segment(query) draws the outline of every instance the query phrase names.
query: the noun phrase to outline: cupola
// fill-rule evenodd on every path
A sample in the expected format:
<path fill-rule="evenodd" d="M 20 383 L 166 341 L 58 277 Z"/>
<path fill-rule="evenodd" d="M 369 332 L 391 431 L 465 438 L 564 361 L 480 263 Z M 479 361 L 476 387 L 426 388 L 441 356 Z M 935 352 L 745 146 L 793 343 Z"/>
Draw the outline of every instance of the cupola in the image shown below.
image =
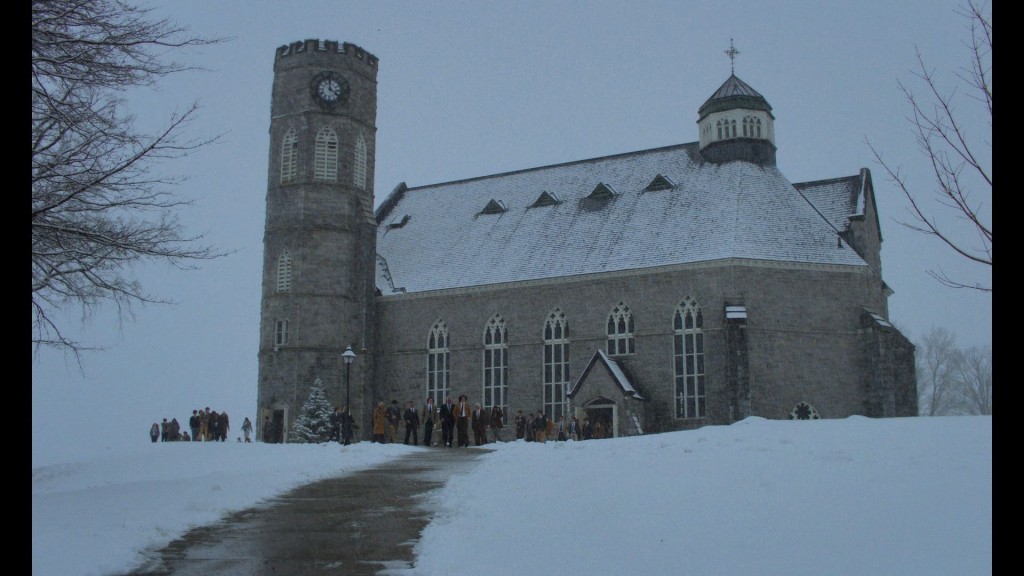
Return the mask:
<path fill-rule="evenodd" d="M 739 78 L 732 72 L 729 77 L 698 110 L 699 148 L 705 159 L 712 162 L 746 161 L 761 164 L 775 165 L 774 117 L 771 113 L 771 107 L 763 96 Z M 732 61 L 739 52 L 731 46 L 726 52 Z"/>

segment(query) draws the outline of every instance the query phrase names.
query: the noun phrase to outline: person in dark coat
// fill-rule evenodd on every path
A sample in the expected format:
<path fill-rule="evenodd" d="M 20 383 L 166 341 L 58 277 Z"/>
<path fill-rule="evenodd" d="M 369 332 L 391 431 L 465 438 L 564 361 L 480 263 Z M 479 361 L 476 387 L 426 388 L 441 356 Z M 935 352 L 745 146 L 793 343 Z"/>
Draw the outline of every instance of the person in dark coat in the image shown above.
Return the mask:
<path fill-rule="evenodd" d="M 151 441 L 154 443 L 158 442 L 160 435 L 160 426 L 154 422 L 150 429 L 150 433 Z"/>
<path fill-rule="evenodd" d="M 439 415 L 441 422 L 443 442 L 446 447 L 451 447 L 454 440 L 454 430 L 456 421 L 454 412 L 455 407 L 450 396 L 447 396 L 445 402 L 439 409 Z"/>
<path fill-rule="evenodd" d="M 502 408 L 497 405 L 491 407 L 490 413 L 489 424 L 492 430 L 494 442 L 501 442 L 500 434 L 504 424 L 504 414 Z"/>
<path fill-rule="evenodd" d="M 515 416 L 514 421 L 516 432 L 516 440 L 524 439 L 526 435 L 527 423 L 527 419 L 525 415 L 522 410 L 518 410 Z"/>
<path fill-rule="evenodd" d="M 410 400 L 403 414 L 403 419 L 405 426 L 405 434 L 404 443 L 408 446 L 411 434 L 413 441 L 413 445 L 418 445 L 419 441 L 419 437 L 418 433 L 420 424 L 420 417 L 415 405 L 414 401 Z"/>
<path fill-rule="evenodd" d="M 424 445 L 429 447 L 432 443 L 433 430 L 437 416 L 437 409 L 435 406 L 433 396 L 426 398 L 426 403 L 422 411 L 421 420 L 423 422 L 424 430 Z"/>
<path fill-rule="evenodd" d="M 192 441 L 200 441 L 199 435 L 200 425 L 199 409 L 194 409 L 191 416 L 189 420 L 189 426 L 191 433 L 191 437 Z"/>
<path fill-rule="evenodd" d="M 455 406 L 455 417 L 458 440 L 458 447 L 469 447 L 469 438 L 468 434 L 469 428 L 469 423 L 472 410 L 468 403 L 468 399 L 466 395 L 460 395 L 458 403 Z"/>
<path fill-rule="evenodd" d="M 229 429 L 229 418 L 225 410 L 218 415 L 218 425 L 219 441 L 226 441 Z"/>
<path fill-rule="evenodd" d="M 486 434 L 489 420 L 487 411 L 482 408 L 480 403 L 476 403 L 471 416 L 471 425 L 474 435 L 474 445 L 481 446 L 487 443 Z"/>
<path fill-rule="evenodd" d="M 330 430 L 329 441 L 336 441 L 341 442 L 341 425 L 343 416 L 339 407 L 335 406 L 332 414 L 330 415 L 329 420 Z"/>

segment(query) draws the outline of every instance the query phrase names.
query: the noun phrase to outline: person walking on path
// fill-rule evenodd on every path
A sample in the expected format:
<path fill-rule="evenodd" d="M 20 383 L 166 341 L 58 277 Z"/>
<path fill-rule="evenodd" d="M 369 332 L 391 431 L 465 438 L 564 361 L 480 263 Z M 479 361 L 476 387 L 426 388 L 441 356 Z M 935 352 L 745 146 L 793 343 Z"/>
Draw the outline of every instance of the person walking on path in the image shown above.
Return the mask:
<path fill-rule="evenodd" d="M 497 405 L 491 407 L 489 423 L 492 430 L 493 438 L 493 442 L 501 442 L 501 436 L 500 438 L 501 431 L 504 425 L 504 416 L 502 408 Z"/>
<path fill-rule="evenodd" d="M 413 441 L 413 445 L 419 445 L 419 437 L 418 433 L 420 424 L 420 417 L 415 405 L 414 401 L 410 400 L 404 412 L 403 417 L 405 425 L 405 433 L 404 444 L 408 446 L 411 434 Z"/>
<path fill-rule="evenodd" d="M 383 400 L 378 402 L 378 404 L 373 413 L 372 420 L 372 442 L 375 442 L 383 444 L 385 443 L 385 430 L 387 426 L 387 410 Z"/>
<path fill-rule="evenodd" d="M 335 405 L 333 413 L 329 417 L 330 432 L 328 440 L 341 442 L 341 434 L 342 414 L 339 407 Z"/>
<path fill-rule="evenodd" d="M 387 409 L 387 423 L 388 443 L 397 443 L 398 431 L 402 416 L 402 412 L 397 400 L 393 399 L 390 406 Z"/>
<path fill-rule="evenodd" d="M 432 445 L 433 428 L 437 417 L 433 396 L 431 396 L 426 399 L 426 403 L 422 411 L 421 419 L 424 427 L 424 445 L 428 447 Z"/>
<path fill-rule="evenodd" d="M 192 441 L 198 441 L 199 439 L 200 419 L 198 413 L 198 409 L 194 409 L 191 416 L 189 420 L 189 425 L 191 436 Z"/>
<path fill-rule="evenodd" d="M 243 432 L 244 436 L 244 443 L 250 443 L 251 441 L 250 436 L 252 432 L 253 427 L 251 421 L 246 417 L 245 417 L 241 428 Z"/>
<path fill-rule="evenodd" d="M 487 411 L 482 408 L 480 403 L 476 403 L 471 417 L 471 424 L 474 435 L 474 445 L 481 446 L 487 443 L 486 432 L 488 425 L 488 418 Z"/>
<path fill-rule="evenodd" d="M 451 447 L 454 440 L 454 429 L 456 420 L 455 415 L 455 407 L 452 402 L 450 394 L 446 399 L 445 403 L 439 408 L 439 415 L 441 422 L 443 442 L 446 447 Z"/>
<path fill-rule="evenodd" d="M 226 441 L 227 436 L 229 431 L 229 417 L 226 411 L 222 411 L 218 416 L 218 426 L 219 440 L 222 442 Z"/>
<path fill-rule="evenodd" d="M 579 422 L 577 417 L 573 416 L 569 423 L 568 428 L 568 437 L 573 440 L 577 441 L 581 440 L 581 431 Z"/>
<path fill-rule="evenodd" d="M 262 435 L 264 443 L 272 443 L 274 438 L 273 429 L 273 425 L 271 421 L 269 416 L 265 416 L 262 426 Z"/>
<path fill-rule="evenodd" d="M 455 408 L 456 427 L 458 438 L 458 447 L 469 447 L 469 439 L 468 432 L 471 413 L 471 409 L 468 404 L 467 396 L 463 394 L 459 396 L 459 401 Z"/>
<path fill-rule="evenodd" d="M 200 435 L 204 442 L 210 440 L 210 426 L 209 422 L 210 412 L 210 408 L 206 407 L 205 409 L 199 412 L 200 430 Z"/>
<path fill-rule="evenodd" d="M 533 426 L 535 437 L 535 441 L 542 443 L 546 443 L 548 425 L 548 421 L 546 416 L 542 410 L 538 410 L 537 414 L 533 421 Z"/>
<path fill-rule="evenodd" d="M 518 440 L 525 439 L 527 426 L 526 428 L 527 419 L 522 410 L 518 410 L 514 418 L 514 420 L 516 439 Z"/>

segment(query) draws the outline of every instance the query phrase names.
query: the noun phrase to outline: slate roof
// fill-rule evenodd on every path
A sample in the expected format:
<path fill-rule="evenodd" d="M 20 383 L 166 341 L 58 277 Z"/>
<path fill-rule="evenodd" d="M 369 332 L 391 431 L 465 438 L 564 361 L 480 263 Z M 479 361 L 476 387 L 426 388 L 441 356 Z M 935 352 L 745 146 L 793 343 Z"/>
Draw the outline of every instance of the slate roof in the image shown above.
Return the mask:
<path fill-rule="evenodd" d="M 743 81 L 733 74 L 704 102 L 698 110 L 699 121 L 709 114 L 715 112 L 738 108 L 757 110 L 764 110 L 770 114 L 771 106 L 763 96 Z"/>
<path fill-rule="evenodd" d="M 839 230 L 844 231 L 848 228 L 850 219 L 865 216 L 866 204 L 868 196 L 866 188 L 869 184 L 869 174 L 867 169 L 862 169 L 858 175 L 803 183 L 795 183 L 794 187 L 803 194 L 812 205 Z"/>
<path fill-rule="evenodd" d="M 849 187 L 839 178 L 832 189 L 825 185 L 806 186 L 802 195 L 774 166 L 738 161 L 718 164 L 702 161 L 696 142 L 407 189 L 401 184 L 377 209 L 378 288 L 386 295 L 396 292 L 417 292 L 702 262 L 731 258 L 866 267 L 867 263 L 844 243 L 837 247 L 837 224 L 849 211 Z M 644 191 L 660 175 L 675 186 L 666 190 Z M 601 195 L 601 184 L 607 199 L 589 198 Z"/>

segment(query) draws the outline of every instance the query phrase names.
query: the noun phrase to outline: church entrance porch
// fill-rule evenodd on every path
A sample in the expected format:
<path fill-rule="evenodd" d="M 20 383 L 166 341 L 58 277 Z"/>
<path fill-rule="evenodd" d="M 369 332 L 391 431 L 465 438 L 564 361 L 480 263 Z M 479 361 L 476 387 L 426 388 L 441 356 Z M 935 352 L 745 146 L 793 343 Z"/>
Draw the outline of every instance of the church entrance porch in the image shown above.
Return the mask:
<path fill-rule="evenodd" d="M 617 417 L 618 408 L 615 403 L 603 398 L 599 398 L 579 410 L 577 415 L 586 432 L 588 423 L 590 434 L 588 439 L 613 438 L 619 436 Z"/>

